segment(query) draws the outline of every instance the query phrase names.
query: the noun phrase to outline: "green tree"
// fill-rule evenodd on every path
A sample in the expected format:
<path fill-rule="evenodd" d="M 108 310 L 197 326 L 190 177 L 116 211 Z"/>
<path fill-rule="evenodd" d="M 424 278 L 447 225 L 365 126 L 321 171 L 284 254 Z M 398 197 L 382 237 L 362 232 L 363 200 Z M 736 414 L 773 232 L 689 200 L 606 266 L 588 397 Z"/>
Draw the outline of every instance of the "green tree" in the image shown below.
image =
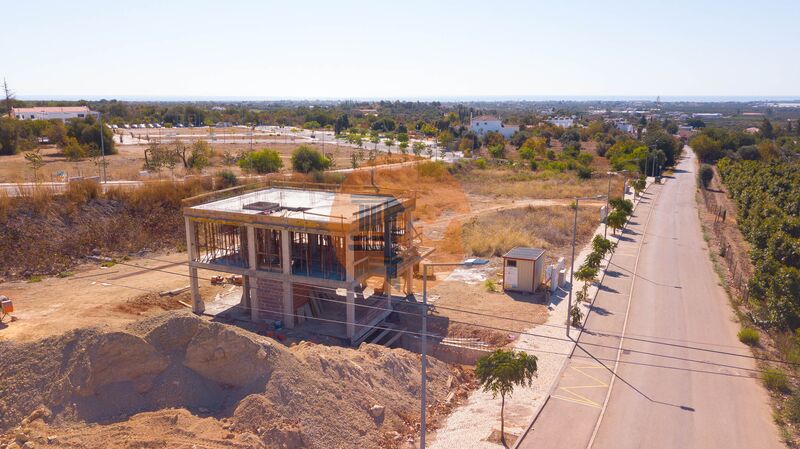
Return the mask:
<path fill-rule="evenodd" d="M 261 150 L 248 153 L 241 158 L 238 163 L 241 168 L 261 174 L 271 173 L 279 171 L 284 166 L 280 156 L 276 151 L 266 148 Z"/>
<path fill-rule="evenodd" d="M 609 252 L 613 252 L 616 248 L 616 244 L 613 243 L 609 240 L 597 234 L 592 241 L 592 250 L 597 253 L 601 255 L 601 257 L 605 257 Z"/>
<path fill-rule="evenodd" d="M 723 156 L 722 147 L 722 143 L 718 140 L 712 138 L 705 134 L 700 134 L 690 139 L 689 144 L 702 162 L 712 162 Z"/>
<path fill-rule="evenodd" d="M 623 228 L 627 220 L 627 218 L 624 212 L 616 210 L 607 215 L 607 222 L 608 226 L 612 228 L 612 230 L 616 235 L 616 231 Z"/>
<path fill-rule="evenodd" d="M 320 171 L 330 167 L 330 160 L 323 156 L 320 152 L 313 148 L 305 145 L 302 145 L 293 151 L 291 158 L 291 163 L 294 170 L 303 173 L 308 173 L 312 171 Z"/>
<path fill-rule="evenodd" d="M 334 123 L 334 131 L 336 135 L 340 134 L 345 130 L 349 128 L 350 126 L 349 120 L 347 114 L 343 114 L 338 117 Z"/>
<path fill-rule="evenodd" d="M 762 137 L 767 139 L 771 139 L 775 137 L 773 126 L 768 118 L 764 118 L 761 125 L 760 129 L 760 133 Z"/>
<path fill-rule="evenodd" d="M 629 200 L 621 198 L 614 198 L 609 201 L 610 206 L 614 210 L 619 210 L 623 212 L 626 216 L 630 216 L 633 211 L 633 202 Z"/>
<path fill-rule="evenodd" d="M 205 168 L 211 165 L 212 150 L 210 144 L 204 140 L 198 140 L 192 144 L 190 156 L 187 161 L 188 167 L 194 170 L 201 171 Z"/>
<path fill-rule="evenodd" d="M 476 366 L 475 374 L 478 381 L 482 386 L 485 392 L 491 392 L 494 398 L 499 394 L 501 398 L 501 441 L 506 445 L 504 430 L 504 408 L 506 396 L 511 396 L 516 386 L 531 386 L 537 371 L 537 357 L 523 352 L 509 351 L 500 349 L 479 359 Z"/>
<path fill-rule="evenodd" d="M 597 267 L 602 259 L 598 252 L 591 252 L 587 258 L 587 260 L 575 273 L 575 278 L 584 283 L 581 290 L 577 296 L 578 301 L 588 301 L 588 289 L 592 282 L 596 280 L 598 273 L 598 269 Z"/>
<path fill-rule="evenodd" d="M 39 171 L 44 164 L 42 156 L 38 148 L 34 150 L 25 153 L 24 157 L 33 172 L 34 176 L 34 182 L 39 182 Z"/>
<path fill-rule="evenodd" d="M 425 143 L 424 143 L 420 141 L 417 141 L 412 144 L 412 151 L 414 155 L 418 157 L 420 156 L 422 152 L 426 147 Z"/>
<path fill-rule="evenodd" d="M 634 190 L 636 196 L 639 196 L 646 188 L 646 180 L 643 175 L 632 182 L 632 186 Z"/>
<path fill-rule="evenodd" d="M 437 137 L 437 142 L 443 149 L 448 150 L 449 146 L 455 139 L 454 135 L 448 130 L 444 130 L 439 133 Z"/>
<path fill-rule="evenodd" d="M 77 141 L 74 137 L 66 136 L 63 147 L 63 153 L 66 158 L 71 161 L 77 161 L 82 159 L 86 157 L 87 153 L 86 148 Z"/>
<path fill-rule="evenodd" d="M 710 165 L 702 164 L 700 168 L 699 177 L 700 184 L 705 190 L 713 177 L 713 170 Z"/>
<path fill-rule="evenodd" d="M 500 144 L 496 144 L 498 145 L 493 145 L 489 147 L 488 148 L 489 153 L 493 158 L 498 159 L 503 159 L 505 156 L 505 146 Z"/>

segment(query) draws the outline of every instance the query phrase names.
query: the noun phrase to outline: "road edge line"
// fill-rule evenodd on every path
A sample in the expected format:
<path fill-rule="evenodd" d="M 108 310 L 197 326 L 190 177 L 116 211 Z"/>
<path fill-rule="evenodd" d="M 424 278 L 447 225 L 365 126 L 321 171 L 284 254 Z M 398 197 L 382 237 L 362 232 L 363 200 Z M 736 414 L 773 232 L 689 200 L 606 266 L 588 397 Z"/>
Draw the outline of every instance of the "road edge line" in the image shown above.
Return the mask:
<path fill-rule="evenodd" d="M 544 401 L 538 407 L 531 420 L 522 433 L 517 439 L 510 449 L 517 449 L 523 440 L 533 427 L 535 423 L 549 401 L 558 384 L 558 381 L 562 376 L 567 366 L 568 361 L 571 359 L 577 346 L 577 343 L 584 330 L 585 325 L 591 312 L 591 308 L 594 304 L 601 289 L 597 288 L 590 304 L 590 310 L 585 317 L 577 337 L 572 343 L 572 347 L 569 354 L 565 357 L 560 369 L 548 391 Z M 602 285 L 614 254 L 612 253 L 604 270 L 603 275 L 598 285 Z M 634 201 L 634 210 L 639 206 L 642 197 L 640 196 L 638 201 Z M 627 221 L 623 227 L 623 230 L 627 228 L 629 223 Z M 646 187 L 643 193 L 648 192 Z"/>
<path fill-rule="evenodd" d="M 626 313 L 622 331 L 620 336 L 620 340 L 612 376 L 602 408 L 589 441 L 587 445 L 587 449 L 591 449 L 593 445 L 603 419 L 614 385 L 624 342 L 629 315 L 630 306 L 632 302 L 632 299 L 640 257 L 646 235 L 647 230 L 657 198 L 654 198 L 651 204 L 651 208 L 648 213 L 648 217 L 642 232 L 642 239 L 637 252 L 637 256 L 632 275 L 632 282 L 630 288 L 628 303 L 626 309 Z M 659 198 L 661 193 L 659 189 Z"/>

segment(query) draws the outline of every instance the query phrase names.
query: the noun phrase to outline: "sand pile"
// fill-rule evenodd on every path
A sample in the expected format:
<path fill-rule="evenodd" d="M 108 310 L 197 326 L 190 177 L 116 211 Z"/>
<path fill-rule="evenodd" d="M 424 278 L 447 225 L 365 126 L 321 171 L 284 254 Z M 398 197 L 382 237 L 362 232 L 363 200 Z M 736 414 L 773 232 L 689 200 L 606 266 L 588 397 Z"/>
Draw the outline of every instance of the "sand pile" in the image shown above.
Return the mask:
<path fill-rule="evenodd" d="M 413 432 L 418 413 L 419 381 L 419 356 L 406 351 L 366 345 L 357 350 L 304 343 L 291 348 L 232 326 L 206 322 L 186 312 L 174 312 L 135 323 L 123 331 L 82 329 L 31 343 L 0 342 L 0 431 L 6 432 L 0 443 L 35 441 L 38 447 L 216 447 L 319 448 L 388 447 L 405 444 L 405 435 Z M 466 392 L 461 373 L 433 360 L 429 367 L 429 402 L 441 413 Z"/>

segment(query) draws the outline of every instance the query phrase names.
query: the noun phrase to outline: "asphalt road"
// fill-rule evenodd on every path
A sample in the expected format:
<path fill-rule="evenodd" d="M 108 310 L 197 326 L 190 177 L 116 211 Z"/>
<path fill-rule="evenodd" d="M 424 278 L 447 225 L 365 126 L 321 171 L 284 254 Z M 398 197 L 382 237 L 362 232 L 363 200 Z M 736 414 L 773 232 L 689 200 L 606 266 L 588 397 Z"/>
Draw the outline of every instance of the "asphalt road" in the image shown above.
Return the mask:
<path fill-rule="evenodd" d="M 757 379 L 759 375 L 749 350 L 737 340 L 738 325 L 734 320 L 728 300 L 709 259 L 708 248 L 702 236 L 695 197 L 695 156 L 689 151 L 672 178 L 663 185 L 652 185 L 637 209 L 612 261 L 573 357 L 568 363 L 553 393 L 533 426 L 520 444 L 519 448 L 743 448 L 782 448 L 776 427 L 772 421 L 768 395 Z"/>

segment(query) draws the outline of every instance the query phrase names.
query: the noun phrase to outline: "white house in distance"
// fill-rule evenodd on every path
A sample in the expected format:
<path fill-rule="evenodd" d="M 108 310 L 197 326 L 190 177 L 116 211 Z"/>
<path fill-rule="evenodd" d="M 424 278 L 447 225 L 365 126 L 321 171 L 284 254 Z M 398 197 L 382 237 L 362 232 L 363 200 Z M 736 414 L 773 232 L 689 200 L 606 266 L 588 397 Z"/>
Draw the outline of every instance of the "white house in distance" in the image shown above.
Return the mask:
<path fill-rule="evenodd" d="M 574 117 L 555 117 L 545 120 L 545 121 L 556 126 L 563 128 L 568 128 L 574 126 Z"/>
<path fill-rule="evenodd" d="M 509 125 L 505 124 L 497 117 L 486 115 L 482 115 L 477 117 L 471 118 L 470 123 L 470 130 L 474 132 L 479 136 L 482 136 L 489 132 L 498 132 L 506 139 L 510 138 L 513 134 L 519 130 L 519 126 L 515 125 Z"/>
<path fill-rule="evenodd" d="M 58 119 L 64 121 L 71 119 L 80 119 L 90 116 L 98 117 L 99 113 L 91 110 L 86 106 L 67 106 L 63 107 L 42 107 L 20 108 L 12 108 L 12 116 L 20 120 L 49 120 Z"/>

